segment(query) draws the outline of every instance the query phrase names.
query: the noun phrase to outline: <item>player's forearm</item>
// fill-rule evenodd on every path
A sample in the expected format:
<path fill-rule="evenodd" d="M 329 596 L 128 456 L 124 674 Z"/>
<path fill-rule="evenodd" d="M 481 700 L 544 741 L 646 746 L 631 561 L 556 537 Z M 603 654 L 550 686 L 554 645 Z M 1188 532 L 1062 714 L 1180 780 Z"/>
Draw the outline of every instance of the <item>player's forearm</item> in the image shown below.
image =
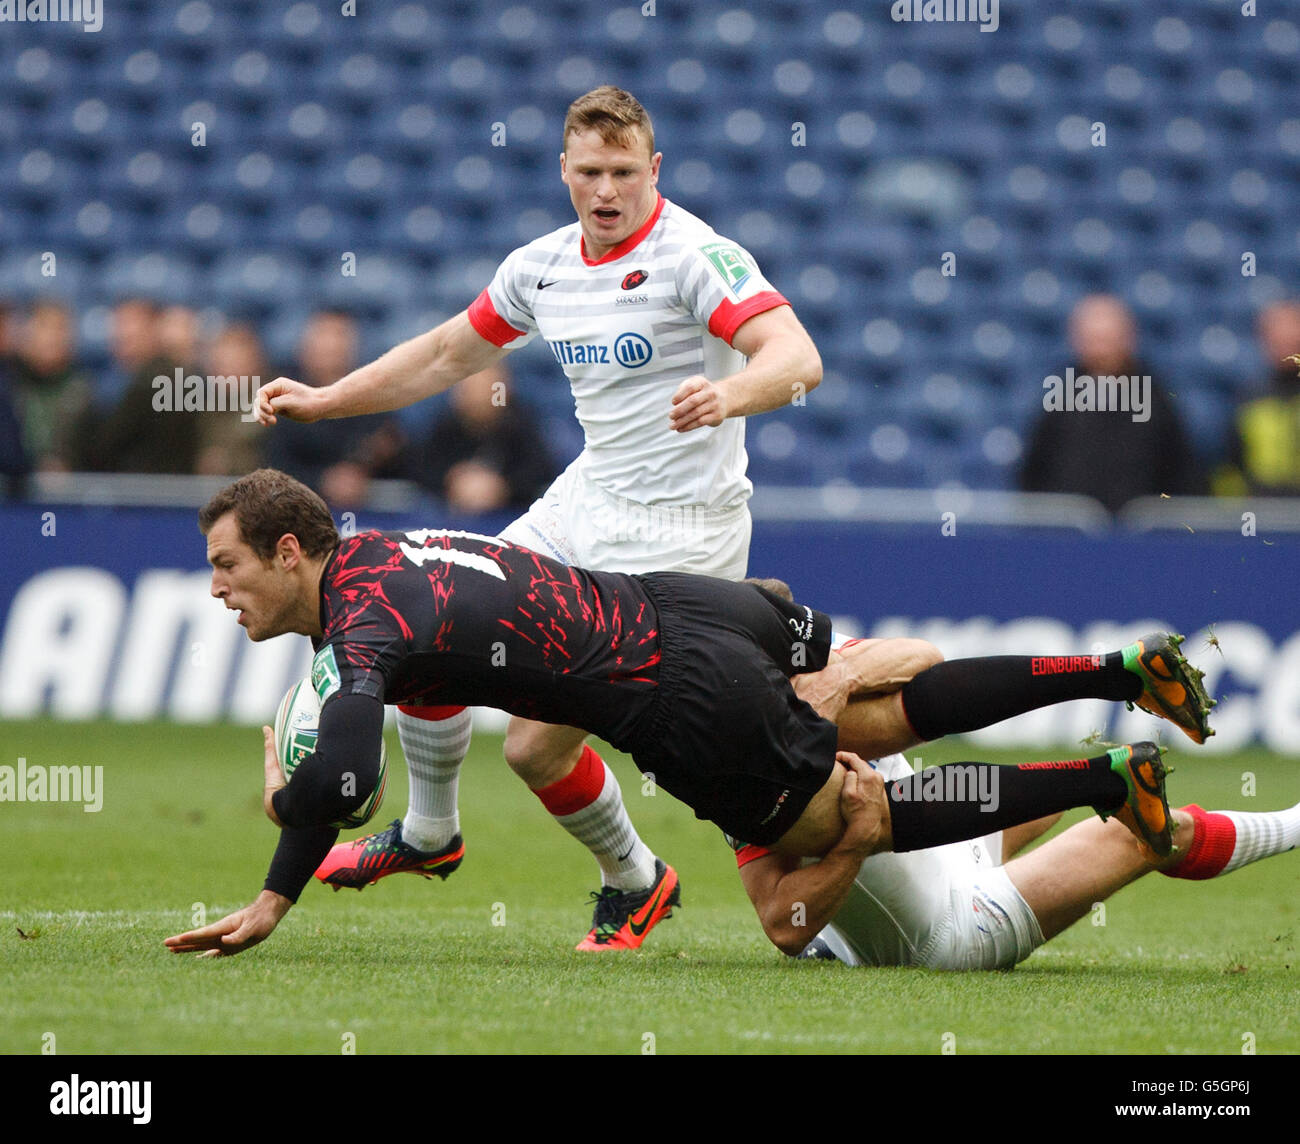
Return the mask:
<path fill-rule="evenodd" d="M 292 906 L 338 838 L 339 830 L 331 825 L 305 828 L 284 827 L 261 893 L 282 898 Z"/>
<path fill-rule="evenodd" d="M 445 345 L 439 327 L 396 346 L 371 363 L 361 367 L 322 390 L 325 406 L 324 418 L 334 419 L 395 410 L 415 403 L 446 389 L 467 374 Z"/>
<path fill-rule="evenodd" d="M 797 695 L 812 706 L 823 717 L 844 727 L 843 718 L 847 706 L 856 698 L 896 692 L 920 672 L 942 660 L 942 653 L 926 641 L 900 638 L 871 640 L 850 644 L 832 654 L 832 659 L 824 669 L 794 677 L 793 684 Z"/>
<path fill-rule="evenodd" d="M 802 403 L 807 394 L 819 384 L 822 376 L 821 359 L 812 340 L 800 329 L 769 338 L 751 358 L 745 368 L 716 382 L 724 398 L 727 417 L 741 417 L 769 412 L 794 403 Z"/>
<path fill-rule="evenodd" d="M 761 914 L 764 931 L 775 946 L 790 956 L 797 956 L 820 931 L 831 922 L 845 901 L 861 866 L 862 855 L 836 847 L 817 862 L 784 875 Z"/>
<path fill-rule="evenodd" d="M 865 694 L 896 691 L 922 671 L 942 661 L 942 653 L 928 641 L 906 638 L 894 638 L 868 641 L 843 647 L 826 670 L 838 669 L 837 680 L 844 689 L 846 699 Z"/>
<path fill-rule="evenodd" d="M 273 918 L 276 925 L 286 915 L 295 903 L 287 897 L 272 890 L 263 889 L 251 905 Z"/>

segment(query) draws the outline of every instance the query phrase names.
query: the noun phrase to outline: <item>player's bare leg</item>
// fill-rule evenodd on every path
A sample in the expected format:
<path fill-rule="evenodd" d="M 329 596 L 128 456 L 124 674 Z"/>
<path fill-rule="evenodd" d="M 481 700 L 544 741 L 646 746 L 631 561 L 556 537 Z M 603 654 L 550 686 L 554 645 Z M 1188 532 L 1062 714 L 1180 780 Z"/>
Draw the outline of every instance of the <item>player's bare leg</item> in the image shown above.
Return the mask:
<path fill-rule="evenodd" d="M 604 951 L 638 948 L 652 927 L 672 913 L 672 906 L 680 904 L 680 888 L 675 870 L 660 861 L 639 837 L 628 816 L 616 777 L 596 752 L 585 743 L 586 732 L 576 728 L 554 726 L 516 717 L 509 724 L 505 746 L 506 763 L 527 783 L 560 825 L 591 850 L 601 869 L 602 888 L 592 895 L 595 906 L 592 928 L 577 949 Z"/>
<path fill-rule="evenodd" d="M 942 652 L 928 641 L 906 638 L 852 640 L 832 652 L 829 664 L 822 671 L 795 676 L 790 680 L 797 695 L 840 728 L 838 747 L 866 758 L 878 758 L 910 748 L 922 741 L 908 723 L 899 690 L 919 673 L 943 661 Z M 842 681 L 851 675 L 857 694 L 846 701 Z"/>
<path fill-rule="evenodd" d="M 851 639 L 831 650 L 827 666 L 820 671 L 795 675 L 790 681 L 797 695 L 840 729 L 838 748 L 866 758 L 878 758 L 908 749 L 922 741 L 908 723 L 898 691 L 921 672 L 944 661 L 943 653 L 930 642 L 913 638 L 864 638 Z M 744 580 L 792 603 L 795 599 L 789 585 L 780 579 L 752 577 Z"/>
<path fill-rule="evenodd" d="M 821 857 L 835 847 L 845 832 L 846 823 L 841 810 L 841 796 L 847 771 L 844 764 L 835 766 L 826 782 L 809 802 L 798 819 L 771 849 L 780 853 L 800 857 Z M 863 773 L 859 768 L 862 795 L 876 822 L 873 841 L 863 849 L 863 856 L 889 851 L 892 847 L 889 812 L 885 796 L 884 784 L 877 772 Z"/>
<path fill-rule="evenodd" d="M 863 857 L 886 850 L 905 852 L 977 837 L 1075 807 L 1090 806 L 1100 814 L 1118 816 L 1159 855 L 1170 853 L 1172 822 L 1164 794 L 1165 770 L 1156 744 L 1142 743 L 1113 749 L 1093 758 L 1024 763 L 1002 766 L 977 762 L 950 763 L 884 784 L 856 760 L 868 806 L 880 819 L 871 836 L 871 845 L 861 846 Z M 820 857 L 829 852 L 846 832 L 840 803 L 845 774 L 842 761 L 813 796 L 794 825 L 769 848 L 791 856 Z M 841 751 L 843 760 L 854 758 Z"/>
<path fill-rule="evenodd" d="M 1002 833 L 1002 859 L 1004 863 L 1008 862 L 1027 846 L 1051 829 L 1061 818 L 1063 812 L 1053 814 L 1005 829 Z"/>
<path fill-rule="evenodd" d="M 1012 859 L 1005 867 L 1008 876 L 1036 916 L 1045 940 L 1049 940 L 1090 912 L 1093 906 L 1160 865 L 1176 864 L 1191 841 L 1192 819 L 1184 810 L 1173 810 L 1173 838 L 1176 852 L 1163 859 L 1154 859 L 1117 817 L 1104 822 L 1096 817 L 1077 824 L 1027 854 Z"/>
<path fill-rule="evenodd" d="M 895 682 L 907 664 L 892 661 L 908 652 L 891 650 L 892 639 L 865 649 L 856 661 L 835 660 L 825 670 L 792 680 L 797 692 L 841 728 L 840 747 L 868 758 L 880 757 L 944 736 L 972 731 L 1039 708 L 1074 699 L 1096 698 L 1137 704 L 1174 723 L 1198 743 L 1212 733 L 1207 722 L 1212 703 L 1200 685 L 1198 670 L 1172 651 L 1181 638 L 1157 632 L 1124 649 L 1104 655 L 979 657 L 927 665 L 899 687 Z M 844 704 L 842 694 L 837 700 L 834 683 L 850 674 L 855 681 L 854 697 Z M 872 671 L 860 670 L 862 664 L 873 664 Z"/>
<path fill-rule="evenodd" d="M 1172 810 L 1174 851 L 1158 859 L 1129 832 L 1118 818 L 1108 823 L 1093 819 L 1077 824 L 1030 853 L 1007 862 L 1006 871 L 1038 919 L 1045 938 L 1050 939 L 1087 914 L 1094 904 L 1153 870 L 1182 879 L 1203 880 L 1228 874 L 1247 864 L 1295 849 L 1300 843 L 1300 805 L 1269 812 L 1205 811 L 1195 804 Z"/>
<path fill-rule="evenodd" d="M 891 694 L 874 694 L 855 698 L 847 704 L 836 723 L 839 729 L 838 745 L 840 749 L 852 751 L 866 758 L 881 758 L 891 754 L 907 751 L 925 741 L 913 729 L 908 721 L 901 693 L 897 691 Z"/>
<path fill-rule="evenodd" d="M 571 774 L 578 762 L 587 738 L 587 732 L 579 728 L 551 725 L 512 715 L 508 725 L 504 746 L 506 763 L 534 792 L 553 785 Z"/>

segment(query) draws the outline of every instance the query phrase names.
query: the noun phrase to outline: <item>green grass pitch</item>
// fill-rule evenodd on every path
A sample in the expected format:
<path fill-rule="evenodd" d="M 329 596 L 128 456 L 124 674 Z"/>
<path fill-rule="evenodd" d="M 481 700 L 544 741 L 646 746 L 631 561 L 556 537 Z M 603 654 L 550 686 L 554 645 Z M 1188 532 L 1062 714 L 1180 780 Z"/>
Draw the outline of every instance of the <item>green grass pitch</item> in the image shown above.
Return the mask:
<path fill-rule="evenodd" d="M 1010 973 L 944 974 L 913 970 L 865 970 L 785 960 L 764 940 L 719 833 L 662 792 L 648 797 L 631 762 L 608 752 L 642 835 L 682 876 L 684 906 L 633 955 L 580 955 L 571 948 L 588 926 L 596 869 L 581 847 L 556 827 L 501 760 L 499 738 L 477 737 L 460 783 L 467 861 L 447 882 L 396 876 L 362 892 L 329 892 L 314 883 L 267 944 L 233 959 L 203 960 L 166 953 L 162 938 L 244 905 L 260 887 L 276 837 L 260 808 L 261 748 L 257 729 L 37 721 L 4 724 L 2 764 L 103 766 L 103 809 L 94 814 L 70 804 L 0 803 L 6 859 L 0 915 L 0 1053 L 79 1053 L 549 1053 L 921 1053 L 1068 1053 L 1239 1054 L 1248 1035 L 1259 1053 L 1299 1052 L 1297 917 L 1300 853 L 1281 856 L 1209 884 L 1150 877 L 1108 902 L 1103 926 L 1086 919 Z M 1258 751 L 1217 758 L 1175 749 L 1171 796 L 1211 807 L 1264 810 L 1300 800 L 1300 763 Z M 396 736 L 390 737 L 391 781 L 380 824 L 405 811 L 405 777 Z M 950 741 L 926 749 L 926 763 L 1000 755 Z M 1242 796 L 1244 772 L 1254 774 L 1255 797 Z"/>

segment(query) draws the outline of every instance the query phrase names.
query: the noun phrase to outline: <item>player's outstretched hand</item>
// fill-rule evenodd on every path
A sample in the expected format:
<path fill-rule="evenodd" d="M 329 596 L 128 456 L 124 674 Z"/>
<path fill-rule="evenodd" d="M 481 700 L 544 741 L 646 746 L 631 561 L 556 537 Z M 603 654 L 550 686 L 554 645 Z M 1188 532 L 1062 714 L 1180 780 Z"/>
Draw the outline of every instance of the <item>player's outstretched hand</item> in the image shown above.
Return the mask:
<path fill-rule="evenodd" d="M 670 428 L 678 432 L 687 432 L 701 427 L 721 425 L 727 415 L 727 403 L 721 390 L 704 376 L 696 375 L 683 381 L 672 397 L 670 415 Z"/>
<path fill-rule="evenodd" d="M 263 890 L 254 902 L 230 915 L 205 927 L 167 938 L 163 944 L 174 953 L 193 953 L 209 957 L 232 956 L 259 943 L 269 936 L 293 904 L 290 900 L 269 890 Z"/>
<path fill-rule="evenodd" d="M 839 751 L 835 758 L 846 770 L 840 796 L 840 810 L 845 823 L 845 832 L 835 848 L 851 851 L 862 858 L 889 848 L 890 842 L 885 826 L 888 821 L 883 779 L 878 772 L 856 754 L 846 751 Z"/>
<path fill-rule="evenodd" d="M 325 415 L 325 400 L 322 390 L 286 377 L 278 377 L 259 388 L 256 395 L 255 411 L 258 422 L 265 426 L 274 425 L 279 415 L 298 422 L 315 422 Z"/>

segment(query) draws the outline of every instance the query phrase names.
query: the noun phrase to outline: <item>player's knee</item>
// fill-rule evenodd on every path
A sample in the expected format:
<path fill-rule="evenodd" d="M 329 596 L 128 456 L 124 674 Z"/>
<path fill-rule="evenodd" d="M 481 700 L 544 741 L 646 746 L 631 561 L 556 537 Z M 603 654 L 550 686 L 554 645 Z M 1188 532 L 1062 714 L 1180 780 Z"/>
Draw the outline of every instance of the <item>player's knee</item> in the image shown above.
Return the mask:
<path fill-rule="evenodd" d="M 581 742 L 574 751 L 556 742 L 553 728 L 540 724 L 523 721 L 512 721 L 507 731 L 504 747 L 505 759 L 511 770 L 531 787 L 537 789 L 560 780 L 571 770 L 576 756 L 581 750 Z"/>
<path fill-rule="evenodd" d="M 512 722 L 507 731 L 504 743 L 504 755 L 508 766 L 518 774 L 528 768 L 536 749 L 535 743 L 536 737 L 529 728 L 517 726 Z"/>

